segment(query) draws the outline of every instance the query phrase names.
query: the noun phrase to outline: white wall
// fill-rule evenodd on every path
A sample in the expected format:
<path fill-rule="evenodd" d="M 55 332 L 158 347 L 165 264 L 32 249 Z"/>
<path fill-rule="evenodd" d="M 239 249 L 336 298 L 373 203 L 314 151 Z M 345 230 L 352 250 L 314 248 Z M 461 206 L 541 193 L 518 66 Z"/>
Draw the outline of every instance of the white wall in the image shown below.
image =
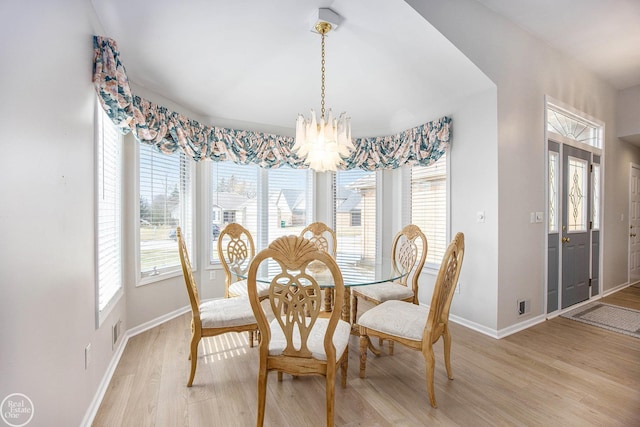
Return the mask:
<path fill-rule="evenodd" d="M 95 16 L 88 1 L 80 0 L 64 0 L 52 2 L 29 0 L 5 0 L 0 3 L 0 62 L 2 141 L 0 202 L 0 288 L 0 400 L 12 393 L 24 393 L 34 402 L 34 418 L 30 426 L 70 426 L 79 425 L 112 358 L 111 325 L 118 318 L 126 322 L 125 303 L 122 299 L 100 329 L 95 329 L 94 230 L 94 108 L 95 96 L 92 83 L 93 34 L 98 31 Z M 84 369 L 84 349 L 90 342 L 93 361 L 88 370 Z"/>
<path fill-rule="evenodd" d="M 617 136 L 635 144 L 640 144 L 640 85 L 619 91 L 617 101 L 617 107 L 618 129 Z"/>
<path fill-rule="evenodd" d="M 626 221 L 620 221 L 621 213 L 626 219 L 626 199 L 627 177 L 623 178 L 620 170 L 628 171 L 628 160 L 640 158 L 638 150 L 617 139 L 615 131 L 615 90 L 585 70 L 577 63 L 564 57 L 527 33 L 475 1 L 469 0 L 406 0 L 410 4 L 480 68 L 497 85 L 498 137 L 498 178 L 497 189 L 499 197 L 498 258 L 488 262 L 497 262 L 498 274 L 497 330 L 503 329 L 543 313 L 545 270 L 544 263 L 545 245 L 543 225 L 529 223 L 530 211 L 545 211 L 544 164 L 545 153 L 544 128 L 544 95 L 549 95 L 606 123 L 605 146 L 605 199 L 603 243 L 604 247 L 603 287 L 605 291 L 626 282 Z M 520 319 L 517 314 L 516 301 L 521 298 L 531 298 L 531 314 Z"/>

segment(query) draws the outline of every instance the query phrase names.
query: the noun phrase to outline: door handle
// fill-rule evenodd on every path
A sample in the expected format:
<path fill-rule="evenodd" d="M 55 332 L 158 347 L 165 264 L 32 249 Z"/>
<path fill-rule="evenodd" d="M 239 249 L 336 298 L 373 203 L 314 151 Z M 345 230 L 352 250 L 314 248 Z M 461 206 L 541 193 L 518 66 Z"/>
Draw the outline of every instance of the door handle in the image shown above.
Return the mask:
<path fill-rule="evenodd" d="M 631 232 L 630 237 L 636 237 L 636 233 L 632 233 Z"/>
<path fill-rule="evenodd" d="M 570 238 L 568 237 L 564 237 L 561 239 L 563 243 L 568 243 L 570 242 Z"/>

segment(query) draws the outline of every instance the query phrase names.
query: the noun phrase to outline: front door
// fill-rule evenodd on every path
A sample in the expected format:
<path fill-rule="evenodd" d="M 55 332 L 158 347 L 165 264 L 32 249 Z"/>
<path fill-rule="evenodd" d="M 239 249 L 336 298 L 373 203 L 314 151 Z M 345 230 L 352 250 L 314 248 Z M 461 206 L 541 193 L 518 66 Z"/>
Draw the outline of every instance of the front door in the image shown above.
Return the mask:
<path fill-rule="evenodd" d="M 632 165 L 631 168 L 629 188 L 629 277 L 629 283 L 632 284 L 640 281 L 640 192 L 640 166 Z"/>
<path fill-rule="evenodd" d="M 591 153 L 565 144 L 563 148 L 562 199 L 561 245 L 562 255 L 562 267 L 561 308 L 565 308 L 589 298 L 590 256 L 590 215 L 591 187 L 590 183 Z"/>

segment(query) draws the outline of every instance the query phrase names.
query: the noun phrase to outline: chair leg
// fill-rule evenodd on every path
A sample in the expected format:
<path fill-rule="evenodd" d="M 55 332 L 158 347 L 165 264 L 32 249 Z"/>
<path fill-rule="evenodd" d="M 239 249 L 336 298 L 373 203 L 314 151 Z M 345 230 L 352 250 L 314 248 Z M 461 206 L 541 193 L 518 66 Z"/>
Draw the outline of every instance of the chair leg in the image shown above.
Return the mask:
<path fill-rule="evenodd" d="M 427 386 L 430 402 L 432 407 L 437 408 L 437 404 L 435 398 L 434 383 L 435 357 L 434 356 L 433 349 L 430 343 L 427 349 L 423 350 L 423 354 L 425 359 L 426 364 L 426 368 Z"/>
<path fill-rule="evenodd" d="M 254 346 L 254 331 L 248 331 L 249 340 L 249 344 L 252 349 Z"/>
<path fill-rule="evenodd" d="M 346 388 L 347 383 L 348 361 L 348 345 L 343 355 L 341 365 L 341 384 L 342 388 Z"/>
<path fill-rule="evenodd" d="M 283 380 L 283 372 L 281 371 L 277 371 L 277 378 L 278 382 L 282 382 Z"/>
<path fill-rule="evenodd" d="M 331 368 L 328 367 L 326 375 L 326 423 L 327 427 L 334 427 L 334 412 L 335 390 L 335 380 L 336 372 L 335 367 Z"/>
<path fill-rule="evenodd" d="M 370 339 L 368 335 L 361 333 L 360 340 L 360 375 L 359 373 L 360 378 L 365 378 L 367 351 L 370 343 Z"/>
<path fill-rule="evenodd" d="M 190 345 L 190 353 L 189 358 L 191 362 L 190 376 L 188 380 L 187 387 L 191 387 L 193 382 L 196 370 L 197 360 L 198 345 L 201 337 L 194 334 L 192 337 Z"/>
<path fill-rule="evenodd" d="M 393 355 L 394 353 L 394 342 L 393 340 L 389 340 L 389 355 Z"/>
<path fill-rule="evenodd" d="M 357 296 L 353 295 L 352 294 L 351 303 L 351 324 L 354 325 L 356 324 L 357 316 L 357 312 L 358 300 Z"/>
<path fill-rule="evenodd" d="M 266 363 L 261 363 L 261 366 L 259 367 L 258 384 L 258 404 L 257 423 L 257 427 L 262 427 L 264 423 L 266 400 L 267 374 Z"/>
<path fill-rule="evenodd" d="M 444 346 L 444 358 L 446 370 L 449 379 L 453 381 L 453 378 L 450 360 L 451 340 L 451 336 L 447 326 L 445 324 L 443 334 Z"/>

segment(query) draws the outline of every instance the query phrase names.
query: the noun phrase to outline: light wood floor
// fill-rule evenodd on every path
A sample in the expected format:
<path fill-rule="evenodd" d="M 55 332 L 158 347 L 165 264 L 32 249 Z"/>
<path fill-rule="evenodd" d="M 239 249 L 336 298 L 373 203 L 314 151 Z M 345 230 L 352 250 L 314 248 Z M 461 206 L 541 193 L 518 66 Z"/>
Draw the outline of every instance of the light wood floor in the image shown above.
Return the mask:
<path fill-rule="evenodd" d="M 453 382 L 447 379 L 443 363 L 441 341 L 436 346 L 436 396 L 440 407 L 431 409 L 427 397 L 424 363 L 420 353 L 397 345 L 394 356 L 368 357 L 367 378 L 358 378 L 358 337 L 351 337 L 347 388 L 336 387 L 336 426 L 422 426 L 426 425 L 491 426 L 640 426 L 640 339 L 558 317 L 498 341 L 456 324 L 451 324 Z M 185 386 L 188 376 L 187 344 L 189 339 L 189 313 L 130 339 L 95 419 L 94 426 L 255 426 L 257 403 L 257 348 L 248 348 L 246 334 L 233 334 L 204 339 L 200 346 L 198 367 L 192 389 Z M 280 384 L 273 373 L 269 376 L 265 426 L 325 426 L 324 380 L 320 377 L 285 377 Z M 640 288 L 629 287 L 603 300 L 609 303 L 640 309 Z"/>

